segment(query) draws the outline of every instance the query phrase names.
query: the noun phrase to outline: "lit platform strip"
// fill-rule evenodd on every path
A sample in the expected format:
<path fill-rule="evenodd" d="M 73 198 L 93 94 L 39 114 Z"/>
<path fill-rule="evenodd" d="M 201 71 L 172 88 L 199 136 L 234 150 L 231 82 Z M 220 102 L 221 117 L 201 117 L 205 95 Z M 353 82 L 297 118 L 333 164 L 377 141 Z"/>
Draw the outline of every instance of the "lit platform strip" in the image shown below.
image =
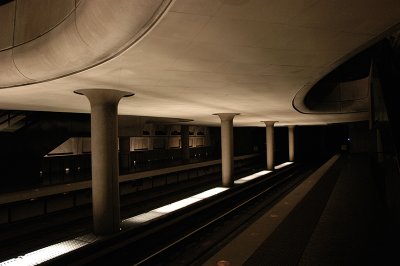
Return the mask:
<path fill-rule="evenodd" d="M 0 262 L 0 266 L 19 265 L 17 266 L 37 265 L 92 243 L 93 243 L 102 237 L 97 237 L 92 234 L 86 235 L 69 240 L 60 242 L 17 257 L 6 261 Z M 216 187 L 192 196 L 178 201 L 135 216 L 122 221 L 122 225 L 128 227 L 149 221 L 190 205 L 197 202 L 223 192 L 230 189 L 225 187 Z M 271 171 L 264 170 L 234 181 L 235 184 L 242 184 L 270 173 Z M 292 163 L 290 162 L 274 167 L 278 169 Z"/>
<path fill-rule="evenodd" d="M 190 205 L 204 199 L 218 194 L 229 189 L 224 187 L 217 187 L 203 192 L 181 200 L 164 206 L 136 216 L 123 220 L 122 223 L 124 225 L 131 225 L 146 222 L 172 212 Z"/>
<path fill-rule="evenodd" d="M 249 181 L 265 175 L 272 172 L 273 171 L 264 170 L 256 173 L 234 181 L 235 184 L 242 184 Z"/>
<path fill-rule="evenodd" d="M 277 170 L 287 166 L 291 164 L 293 164 L 293 162 L 287 162 L 283 163 L 274 167 L 274 169 L 276 169 Z"/>
<path fill-rule="evenodd" d="M 44 262 L 77 249 L 81 247 L 85 246 L 97 240 L 97 237 L 87 237 L 89 236 L 84 236 L 54 244 L 46 247 L 9 260 L 0 263 L 1 266 L 12 266 L 10 265 L 20 266 L 37 265 Z"/>

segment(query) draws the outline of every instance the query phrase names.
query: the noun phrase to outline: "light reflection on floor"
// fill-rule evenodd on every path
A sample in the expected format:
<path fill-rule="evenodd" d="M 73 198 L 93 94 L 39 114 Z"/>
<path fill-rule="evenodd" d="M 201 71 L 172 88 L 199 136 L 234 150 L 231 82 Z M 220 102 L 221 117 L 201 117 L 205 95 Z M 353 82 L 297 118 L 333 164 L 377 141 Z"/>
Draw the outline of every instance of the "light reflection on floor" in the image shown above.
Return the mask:
<path fill-rule="evenodd" d="M 291 164 L 293 164 L 293 162 L 287 162 L 283 163 L 274 167 L 274 169 L 276 169 L 277 170 L 287 166 Z"/>
<path fill-rule="evenodd" d="M 36 265 L 44 262 L 77 249 L 86 245 L 95 242 L 87 242 L 77 239 L 73 239 L 71 240 L 63 241 L 32 252 L 26 254 L 0 263 L 0 265 L 10 265 L 21 266 Z"/>
<path fill-rule="evenodd" d="M 235 184 L 241 184 L 245 183 L 249 181 L 265 175 L 273 171 L 264 170 L 262 171 L 261 171 L 257 173 L 244 177 L 234 181 Z"/>
<path fill-rule="evenodd" d="M 209 197 L 213 196 L 229 189 L 229 188 L 220 187 L 216 187 L 206 191 L 178 201 L 155 209 L 145 213 L 123 220 L 122 223 L 123 226 L 130 225 L 136 225 L 140 223 L 144 223 L 169 213 L 185 207 L 202 200 Z"/>

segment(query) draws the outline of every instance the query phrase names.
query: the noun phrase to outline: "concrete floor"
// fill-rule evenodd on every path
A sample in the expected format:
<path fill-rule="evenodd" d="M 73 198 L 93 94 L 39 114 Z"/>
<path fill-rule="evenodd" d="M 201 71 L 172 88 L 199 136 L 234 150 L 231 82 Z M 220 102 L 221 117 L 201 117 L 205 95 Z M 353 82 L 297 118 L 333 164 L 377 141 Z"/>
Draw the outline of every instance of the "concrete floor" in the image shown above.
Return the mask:
<path fill-rule="evenodd" d="M 222 257 L 215 256 L 208 261 L 208 266 L 221 260 L 229 261 L 231 265 L 352 265 L 399 265 L 399 260 L 395 256 L 396 248 L 392 240 L 396 239 L 395 227 L 391 226 L 387 216 L 383 199 L 379 193 L 378 186 L 379 179 L 373 177 L 370 159 L 367 154 L 354 154 L 350 155 L 344 155 L 317 181 L 315 185 L 299 202 L 273 232 L 265 236 L 264 240 L 251 250 L 247 250 L 248 255 L 243 255 L 240 261 L 227 253 L 227 247 L 223 248 L 219 253 Z M 271 220 L 257 221 L 254 228 L 245 231 L 231 242 L 241 239 L 231 251 L 237 255 L 244 252 L 238 249 L 245 249 L 254 242 L 251 237 L 243 238 L 244 234 L 252 235 L 261 234 L 267 227 L 271 227 L 273 215 L 269 212 L 265 214 Z M 291 193 L 302 193 L 297 190 Z M 309 182 L 307 178 L 303 183 Z"/>

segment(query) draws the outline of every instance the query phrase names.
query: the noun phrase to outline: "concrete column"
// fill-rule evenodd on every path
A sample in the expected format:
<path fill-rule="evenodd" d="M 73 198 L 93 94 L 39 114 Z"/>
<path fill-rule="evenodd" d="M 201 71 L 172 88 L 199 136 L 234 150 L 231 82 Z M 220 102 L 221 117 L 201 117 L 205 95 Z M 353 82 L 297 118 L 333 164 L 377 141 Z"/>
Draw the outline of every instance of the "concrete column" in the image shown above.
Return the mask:
<path fill-rule="evenodd" d="M 85 95 L 89 100 L 91 107 L 91 140 L 92 162 L 92 198 L 94 226 L 94 233 L 97 235 L 104 235 L 113 233 L 119 231 L 120 227 L 120 213 L 118 172 L 118 130 L 117 109 L 120 98 L 134 95 L 129 92 L 107 89 L 82 89 L 74 92 L 78 94 Z"/>
<path fill-rule="evenodd" d="M 190 159 L 189 139 L 189 126 L 187 125 L 181 125 L 181 153 L 182 159 L 184 162 L 188 162 Z"/>
<path fill-rule="evenodd" d="M 131 145 L 130 141 L 130 137 L 129 137 L 123 136 L 125 137 L 119 137 L 119 163 L 120 169 L 126 172 L 129 172 L 131 166 L 130 149 Z"/>
<path fill-rule="evenodd" d="M 233 186 L 234 182 L 233 177 L 233 154 L 234 150 L 233 143 L 233 119 L 239 113 L 217 113 L 217 114 L 221 120 L 221 150 L 222 172 L 222 186 L 227 187 Z"/>
<path fill-rule="evenodd" d="M 78 137 L 73 137 L 72 139 L 72 143 L 73 149 L 72 151 L 74 155 L 82 154 L 82 138 Z"/>
<path fill-rule="evenodd" d="M 294 125 L 290 125 L 289 127 L 288 125 L 288 135 L 289 157 L 289 161 L 293 162 L 294 160 L 294 127 L 295 127 Z"/>
<path fill-rule="evenodd" d="M 274 124 L 278 121 L 261 121 L 265 123 L 266 127 L 266 147 L 267 155 L 266 153 L 267 161 L 267 170 L 273 170 L 274 168 Z"/>

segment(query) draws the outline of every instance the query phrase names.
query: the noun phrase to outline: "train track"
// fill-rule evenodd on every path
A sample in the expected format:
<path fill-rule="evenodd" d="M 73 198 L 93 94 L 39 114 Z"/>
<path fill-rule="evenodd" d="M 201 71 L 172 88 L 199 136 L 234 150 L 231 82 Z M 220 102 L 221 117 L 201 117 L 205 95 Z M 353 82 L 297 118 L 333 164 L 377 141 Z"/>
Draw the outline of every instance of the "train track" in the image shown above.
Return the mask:
<path fill-rule="evenodd" d="M 255 192 L 249 197 L 245 196 L 235 204 L 228 208 L 224 208 L 219 215 L 199 227 L 194 229 L 190 232 L 169 245 L 145 258 L 140 261 L 135 262 L 136 265 L 200 265 L 244 229 L 252 222 L 260 216 L 278 200 L 289 191 L 306 176 L 311 172 L 298 168 L 284 176 L 278 175 L 268 180 L 262 184 L 263 182 L 253 184 L 254 188 L 250 188 L 244 193 L 249 194 Z"/>
<path fill-rule="evenodd" d="M 0 262 L 29 252 L 34 248 L 38 249 L 52 244 L 53 242 L 65 240 L 82 235 L 90 233 L 92 220 L 91 211 L 91 205 L 88 204 L 65 210 L 17 222 L 11 225 L 7 225 L 2 227 L 4 233 L 0 238 Z M 220 178 L 212 173 L 201 178 L 189 180 L 187 183 L 174 184 L 173 186 L 159 187 L 148 191 L 138 192 L 128 195 L 121 197 L 121 216 L 127 218 L 143 212 L 157 206 L 159 206 L 178 199 L 201 191 L 216 185 L 220 182 Z M 244 167 L 237 169 L 241 175 L 248 174 L 251 169 Z M 257 168 L 260 166 L 254 165 L 252 166 Z"/>
<path fill-rule="evenodd" d="M 136 227 L 107 238 L 47 262 L 46 265 L 89 265 L 199 265 L 226 243 L 235 235 L 263 213 L 309 174 L 312 169 L 303 165 L 293 165 L 258 179 L 253 180 L 244 185 L 236 186 L 223 193 L 217 195 Z"/>

